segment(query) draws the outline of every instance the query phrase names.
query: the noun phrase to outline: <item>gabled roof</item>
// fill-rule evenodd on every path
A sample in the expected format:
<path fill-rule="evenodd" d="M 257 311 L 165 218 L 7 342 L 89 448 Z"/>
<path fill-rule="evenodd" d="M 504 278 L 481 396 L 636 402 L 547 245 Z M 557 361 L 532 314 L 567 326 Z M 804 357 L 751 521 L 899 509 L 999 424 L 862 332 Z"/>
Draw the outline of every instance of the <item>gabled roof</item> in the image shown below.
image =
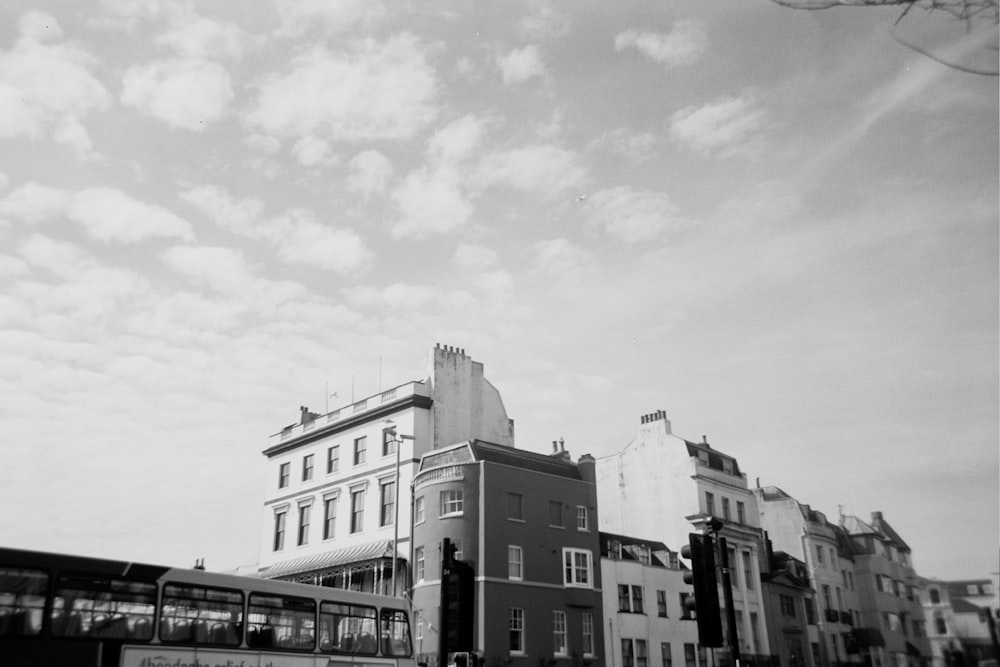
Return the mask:
<path fill-rule="evenodd" d="M 694 457 L 698 457 L 700 453 L 706 455 L 708 460 L 708 466 L 715 469 L 724 470 L 724 461 L 730 462 L 731 473 L 738 476 L 741 475 L 737 460 L 733 457 L 713 448 L 707 443 L 697 443 L 685 440 L 689 456 Z"/>
<path fill-rule="evenodd" d="M 842 526 L 847 533 L 852 536 L 859 535 L 879 535 L 878 531 L 857 517 L 852 515 L 843 517 Z"/>

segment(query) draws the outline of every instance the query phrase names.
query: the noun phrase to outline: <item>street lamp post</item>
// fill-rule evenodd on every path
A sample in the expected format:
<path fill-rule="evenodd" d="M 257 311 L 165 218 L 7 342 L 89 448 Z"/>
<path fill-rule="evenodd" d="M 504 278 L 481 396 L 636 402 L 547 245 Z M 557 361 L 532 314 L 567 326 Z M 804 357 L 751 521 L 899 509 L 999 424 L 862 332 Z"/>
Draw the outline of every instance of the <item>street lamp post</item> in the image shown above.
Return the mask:
<path fill-rule="evenodd" d="M 393 524 L 394 528 L 394 536 L 392 544 L 392 573 L 391 577 L 392 595 L 397 595 L 396 578 L 398 559 L 398 545 L 399 522 L 399 492 L 401 453 L 401 447 L 404 440 L 414 440 L 414 436 L 397 433 L 395 423 L 390 420 L 383 420 L 387 425 L 384 429 L 385 433 L 390 433 L 395 446 L 394 508 Z"/>

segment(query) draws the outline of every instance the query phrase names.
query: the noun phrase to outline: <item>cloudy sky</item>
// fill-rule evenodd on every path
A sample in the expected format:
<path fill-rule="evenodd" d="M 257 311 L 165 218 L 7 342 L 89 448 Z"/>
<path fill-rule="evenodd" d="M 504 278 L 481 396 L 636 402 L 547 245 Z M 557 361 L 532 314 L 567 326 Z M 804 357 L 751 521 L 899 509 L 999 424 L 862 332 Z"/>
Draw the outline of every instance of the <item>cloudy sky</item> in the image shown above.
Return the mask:
<path fill-rule="evenodd" d="M 832 517 L 881 510 L 912 548 L 918 573 L 938 577 L 981 577 L 998 570 L 998 78 L 964 73 L 902 46 L 891 31 L 898 12 L 852 8 L 800 12 L 765 1 L 381 3 L 377 0 L 216 2 L 12 0 L 0 12 L 0 421 L 0 532 L 4 544 L 188 566 L 202 556 L 211 570 L 256 563 L 268 437 L 296 419 L 301 404 L 319 412 L 423 375 L 434 343 L 457 346 L 482 363 L 516 422 L 518 447 L 545 452 L 561 436 L 574 456 L 617 452 L 632 438 L 643 413 L 664 409 L 681 437 L 708 442 L 738 458 L 751 484 L 777 485 Z M 966 43 L 944 43 L 962 58 Z"/>

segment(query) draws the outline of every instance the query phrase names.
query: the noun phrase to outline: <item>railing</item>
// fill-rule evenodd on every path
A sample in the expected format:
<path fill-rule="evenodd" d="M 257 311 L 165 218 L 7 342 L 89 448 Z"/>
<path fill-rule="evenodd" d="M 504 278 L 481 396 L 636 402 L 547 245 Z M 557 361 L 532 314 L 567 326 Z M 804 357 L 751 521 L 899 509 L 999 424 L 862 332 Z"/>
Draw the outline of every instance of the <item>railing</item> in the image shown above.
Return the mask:
<path fill-rule="evenodd" d="M 387 403 L 414 395 L 429 396 L 429 389 L 424 383 L 413 381 L 362 399 L 351 404 L 336 409 L 326 414 L 304 423 L 289 425 L 270 438 L 282 441 L 292 439 L 317 428 L 320 419 L 325 419 L 326 425 L 347 419 L 356 415 L 376 408 Z"/>

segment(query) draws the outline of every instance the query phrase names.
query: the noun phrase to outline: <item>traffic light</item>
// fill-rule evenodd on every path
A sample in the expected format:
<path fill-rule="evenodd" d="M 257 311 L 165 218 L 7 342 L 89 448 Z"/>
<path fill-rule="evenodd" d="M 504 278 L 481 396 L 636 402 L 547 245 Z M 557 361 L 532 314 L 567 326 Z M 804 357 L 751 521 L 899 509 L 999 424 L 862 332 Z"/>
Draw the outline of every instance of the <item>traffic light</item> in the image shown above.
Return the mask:
<path fill-rule="evenodd" d="M 723 641 L 720 607 L 718 593 L 713 538 L 709 535 L 694 533 L 689 535 L 689 545 L 683 546 L 680 554 L 691 561 L 691 570 L 684 573 L 684 581 L 694 587 L 694 604 L 700 644 L 707 647 L 722 647 Z M 691 596 L 687 596 L 687 605 L 691 604 Z"/>
<path fill-rule="evenodd" d="M 468 652 L 473 649 L 474 636 L 475 594 L 475 571 L 472 564 L 455 559 L 455 545 L 446 537 L 443 546 L 441 598 L 442 649 L 443 653 Z"/>

